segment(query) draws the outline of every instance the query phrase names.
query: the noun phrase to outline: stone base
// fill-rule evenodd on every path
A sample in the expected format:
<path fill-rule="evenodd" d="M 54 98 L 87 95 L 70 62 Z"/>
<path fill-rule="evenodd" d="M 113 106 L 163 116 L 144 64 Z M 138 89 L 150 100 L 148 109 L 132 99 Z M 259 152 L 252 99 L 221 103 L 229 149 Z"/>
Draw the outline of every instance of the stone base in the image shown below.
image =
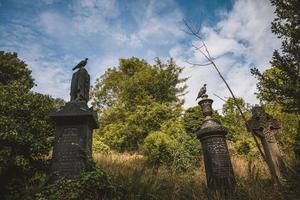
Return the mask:
<path fill-rule="evenodd" d="M 81 172 L 89 168 L 89 162 L 92 158 L 92 130 L 99 127 L 96 114 L 93 110 L 89 108 L 85 102 L 79 102 L 73 101 L 68 103 L 58 111 L 49 115 L 50 117 L 56 124 L 55 141 L 53 152 L 51 169 L 54 179 L 61 177 L 72 179 L 80 176 Z"/>

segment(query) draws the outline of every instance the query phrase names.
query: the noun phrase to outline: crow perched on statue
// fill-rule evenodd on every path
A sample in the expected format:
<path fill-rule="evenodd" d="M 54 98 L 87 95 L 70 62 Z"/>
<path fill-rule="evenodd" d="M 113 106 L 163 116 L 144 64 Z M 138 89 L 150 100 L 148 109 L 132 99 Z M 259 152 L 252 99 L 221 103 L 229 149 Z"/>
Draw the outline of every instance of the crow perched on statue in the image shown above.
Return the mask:
<path fill-rule="evenodd" d="M 84 67 L 87 63 L 88 58 L 84 58 L 86 59 L 81 61 L 72 69 L 73 71 L 78 68 Z"/>
<path fill-rule="evenodd" d="M 202 97 L 203 97 L 203 96 L 206 92 L 206 84 L 204 84 L 204 85 L 200 90 L 196 99 L 196 100 Z"/>

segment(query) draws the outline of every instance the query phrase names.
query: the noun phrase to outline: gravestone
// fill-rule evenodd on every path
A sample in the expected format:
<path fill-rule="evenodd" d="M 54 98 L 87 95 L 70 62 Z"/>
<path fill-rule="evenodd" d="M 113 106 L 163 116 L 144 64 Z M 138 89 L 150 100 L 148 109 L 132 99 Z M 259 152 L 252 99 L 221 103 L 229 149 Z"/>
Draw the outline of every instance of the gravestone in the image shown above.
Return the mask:
<path fill-rule="evenodd" d="M 55 122 L 55 141 L 52 158 L 51 170 L 54 181 L 60 177 L 64 177 L 70 179 L 76 178 L 80 176 L 81 172 L 88 169 L 92 156 L 92 134 L 93 130 L 99 127 L 96 113 L 87 105 L 88 99 L 86 92 L 90 86 L 89 85 L 89 76 L 86 70 L 81 66 L 78 71 L 73 74 L 71 90 L 71 101 L 66 103 L 60 110 L 49 115 L 51 119 Z"/>
<path fill-rule="evenodd" d="M 223 126 L 221 126 L 220 122 L 212 118 L 213 111 L 212 106 L 213 100 L 209 99 L 207 95 L 203 95 L 201 100 L 199 102 L 200 107 L 201 105 L 202 112 L 205 118 L 201 127 L 197 134 L 197 138 L 201 141 L 203 152 L 205 168 L 206 175 L 207 181 L 207 185 L 209 189 L 218 191 L 225 190 L 229 190 L 233 188 L 235 184 L 235 179 L 230 158 L 228 149 L 226 141 L 226 137 L 227 131 Z"/>
<path fill-rule="evenodd" d="M 275 183 L 279 183 L 279 177 L 283 177 L 286 173 L 286 167 L 281 155 L 275 136 L 280 128 L 281 127 L 279 121 L 275 119 L 270 115 L 266 113 L 263 107 L 257 106 L 252 107 L 252 115 L 251 119 L 247 121 L 249 131 L 253 132 L 256 136 L 260 138 L 263 147 L 266 160 L 268 166 L 270 170 L 272 178 Z"/>

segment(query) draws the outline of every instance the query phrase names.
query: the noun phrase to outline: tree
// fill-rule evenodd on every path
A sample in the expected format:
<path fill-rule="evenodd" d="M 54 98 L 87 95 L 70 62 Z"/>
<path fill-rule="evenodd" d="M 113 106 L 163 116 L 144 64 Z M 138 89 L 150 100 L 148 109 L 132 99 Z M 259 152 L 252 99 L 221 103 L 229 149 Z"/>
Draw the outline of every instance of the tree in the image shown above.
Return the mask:
<path fill-rule="evenodd" d="M 198 130 L 201 128 L 202 123 L 204 119 L 204 117 L 201 111 L 201 110 L 200 106 L 194 106 L 196 107 L 191 107 L 186 110 L 185 111 L 183 117 L 183 121 L 186 132 L 193 135 L 196 135 Z"/>
<path fill-rule="evenodd" d="M 224 105 L 222 110 L 223 116 L 221 117 L 222 125 L 227 128 L 228 132 L 227 139 L 229 140 L 230 144 L 236 154 L 246 154 L 250 153 L 254 154 L 256 153 L 255 148 L 255 144 L 250 134 L 244 125 L 244 121 L 235 105 L 236 101 L 247 119 L 252 114 L 248 111 L 250 110 L 250 105 L 243 100 L 245 99 L 240 98 L 236 98 L 235 102 L 233 98 L 228 98 Z"/>
<path fill-rule="evenodd" d="M 299 18 L 300 14 L 300 2 L 296 0 L 271 0 L 272 5 L 275 6 L 276 17 L 272 23 L 272 32 L 278 36 L 278 38 L 282 39 L 282 45 L 280 50 L 275 50 L 271 62 L 272 67 L 264 72 L 262 73 L 257 69 L 255 68 L 251 70 L 252 74 L 258 78 L 258 82 L 257 87 L 259 92 L 258 96 L 262 101 L 279 104 L 283 109 L 285 111 L 289 113 L 296 113 L 298 118 L 298 132 L 294 148 L 296 155 L 300 156 L 300 89 L 300 22 Z"/>
<path fill-rule="evenodd" d="M 92 104 L 97 110 L 101 111 L 108 107 L 111 107 L 117 103 L 121 103 L 133 109 L 138 105 L 144 104 L 150 101 L 156 101 L 162 103 L 179 101 L 179 96 L 182 95 L 186 87 L 185 85 L 179 87 L 179 84 L 186 82 L 186 78 L 180 78 L 179 75 L 183 69 L 177 66 L 173 59 L 168 60 L 167 63 L 162 63 L 158 58 L 153 66 L 149 65 L 146 61 L 133 57 L 129 59 L 120 59 L 120 66 L 117 68 L 110 68 L 97 80 L 92 92 Z"/>
<path fill-rule="evenodd" d="M 7 53 L 3 51 L 0 51 L 0 63 L 1 61 L 0 70 L 1 70 L 0 77 L 0 86 L 11 86 L 16 85 L 14 86 L 22 87 L 25 91 L 29 91 L 34 85 L 34 80 L 31 75 L 31 70 L 27 68 L 27 66 L 24 61 L 21 60 L 17 58 L 17 53 Z"/>
<path fill-rule="evenodd" d="M 272 23 L 272 32 L 278 36 L 278 38 L 283 39 L 280 51 L 275 49 L 271 62 L 272 67 L 264 72 L 262 73 L 256 68 L 252 69 L 251 73 L 258 78 L 258 82 L 257 87 L 259 92 L 258 97 L 262 100 L 268 102 L 275 102 L 283 106 L 284 110 L 288 112 L 300 113 L 300 65 L 300 22 L 299 18 L 300 12 L 299 8 L 300 2 L 295 0 L 272 0 L 271 2 L 275 9 L 276 17 Z"/>
<path fill-rule="evenodd" d="M 194 106 L 196 107 L 191 107 L 186 110 L 185 111 L 182 119 L 186 132 L 192 135 L 196 135 L 199 130 L 200 129 L 204 119 L 206 119 L 205 118 L 202 113 L 200 106 Z M 214 111 L 212 117 L 215 119 L 220 120 L 221 118 L 221 117 L 217 111 Z"/>
<path fill-rule="evenodd" d="M 172 58 L 167 63 L 163 63 L 157 58 L 155 65 L 150 65 L 145 61 L 134 57 L 127 59 L 120 59 L 120 66 L 117 68 L 108 69 L 103 76 L 98 79 L 92 91 L 92 104 L 96 109 L 100 111 L 100 128 L 97 133 L 105 144 L 116 150 L 123 151 L 137 151 L 144 140 L 150 132 L 159 130 L 163 122 L 174 118 L 174 120 L 180 116 L 182 109 L 181 107 L 183 102 L 178 97 L 183 94 L 185 87 L 184 83 L 186 79 L 178 77 L 183 69 L 176 65 Z"/>
<path fill-rule="evenodd" d="M 53 127 L 48 118 L 48 114 L 61 104 L 61 100 L 54 100 L 49 96 L 36 93 L 30 91 L 34 84 L 30 71 L 25 63 L 17 58 L 17 53 L 9 53 L 1 52 L 0 67 L 1 76 L 0 95 L 0 184 L 0 199 L 20 199 L 25 187 L 30 188 L 30 179 L 37 174 L 47 170 L 47 161 L 46 157 L 49 153 L 52 144 L 53 136 Z"/>

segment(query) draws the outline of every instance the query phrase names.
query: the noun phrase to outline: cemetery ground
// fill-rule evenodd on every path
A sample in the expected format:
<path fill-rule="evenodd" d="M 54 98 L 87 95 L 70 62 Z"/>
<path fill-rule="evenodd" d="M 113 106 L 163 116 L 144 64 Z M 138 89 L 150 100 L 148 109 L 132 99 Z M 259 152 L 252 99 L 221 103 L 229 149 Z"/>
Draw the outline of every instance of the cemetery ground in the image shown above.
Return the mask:
<path fill-rule="evenodd" d="M 122 196 L 122 199 L 197 199 L 201 200 L 210 199 L 221 199 L 216 196 L 209 198 L 206 183 L 204 164 L 201 160 L 200 167 L 189 171 L 178 173 L 164 167 L 158 168 L 150 167 L 145 161 L 143 155 L 111 152 L 107 154 L 99 153 L 94 153 L 94 159 L 97 164 L 106 170 L 114 174 L 115 182 L 119 183 L 124 188 Z M 234 199 L 268 200 L 295 199 L 300 199 L 300 193 L 299 189 L 300 183 L 300 178 L 299 173 L 294 172 L 290 172 L 286 180 L 283 180 L 281 186 L 273 186 L 266 164 L 261 159 L 253 158 L 252 159 L 247 156 L 232 155 L 231 159 L 237 183 L 234 192 Z M 291 159 L 288 166 L 293 165 Z M 300 170 L 296 168 L 294 170 Z"/>

